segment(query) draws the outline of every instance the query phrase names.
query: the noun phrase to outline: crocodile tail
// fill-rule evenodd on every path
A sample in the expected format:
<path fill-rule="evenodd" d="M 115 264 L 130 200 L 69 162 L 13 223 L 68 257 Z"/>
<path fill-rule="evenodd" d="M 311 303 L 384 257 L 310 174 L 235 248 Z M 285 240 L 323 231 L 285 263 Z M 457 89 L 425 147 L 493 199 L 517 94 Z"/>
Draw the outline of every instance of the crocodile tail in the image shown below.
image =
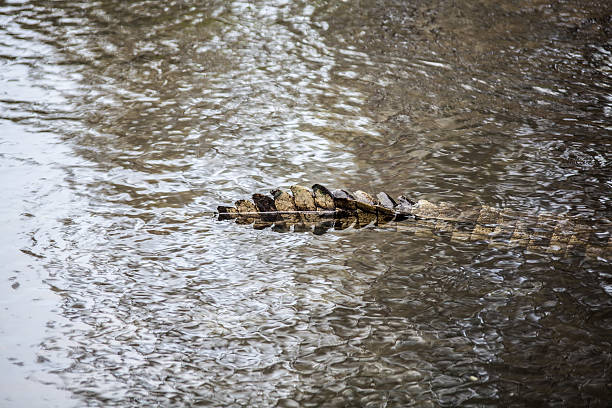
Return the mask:
<path fill-rule="evenodd" d="M 406 233 L 445 236 L 456 242 L 465 241 L 486 243 L 492 247 L 518 247 L 559 256 L 582 254 L 588 257 L 608 259 L 612 258 L 612 241 L 610 231 L 589 225 L 581 220 L 547 214 L 528 216 L 511 211 L 485 206 L 462 209 L 447 203 L 436 204 L 425 200 L 413 201 L 403 196 L 393 199 L 383 191 L 374 197 L 363 191 L 330 190 L 317 183 L 310 188 L 294 184 L 288 191 L 277 189 L 271 191 L 271 195 L 253 194 L 252 200 L 237 200 L 234 207 L 218 206 L 219 220 L 235 219 L 238 224 L 252 224 L 258 229 L 269 227 L 278 232 L 297 231 L 312 231 L 319 234 L 332 229 L 340 230 L 352 227 L 357 229 L 371 225 L 382 226 Z M 412 221 L 405 223 L 398 222 L 408 218 Z"/>

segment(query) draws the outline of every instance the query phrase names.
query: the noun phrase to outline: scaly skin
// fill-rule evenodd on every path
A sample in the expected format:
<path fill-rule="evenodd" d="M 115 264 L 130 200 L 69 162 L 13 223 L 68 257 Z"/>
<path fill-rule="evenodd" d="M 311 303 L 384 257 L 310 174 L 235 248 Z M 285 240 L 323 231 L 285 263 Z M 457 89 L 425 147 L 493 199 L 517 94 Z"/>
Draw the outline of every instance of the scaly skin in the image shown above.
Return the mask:
<path fill-rule="evenodd" d="M 339 230 L 350 227 L 361 228 L 371 224 L 417 235 L 434 235 L 450 237 L 451 241 L 476 241 L 485 242 L 492 246 L 516 246 L 535 251 L 565 256 L 580 254 L 608 261 L 612 259 L 612 240 L 609 223 L 602 225 L 591 225 L 580 219 L 543 214 L 536 216 L 522 216 L 514 212 L 487 206 L 464 209 L 460 209 L 448 203 L 435 204 L 425 200 L 414 203 L 404 197 L 394 200 L 385 193 L 381 193 L 375 198 L 360 190 L 352 194 L 342 190 L 331 192 L 323 186 L 315 184 L 312 191 L 302 186 L 290 187 L 293 194 L 275 189 L 272 193 L 274 199 L 258 194 L 253 195 L 254 203 L 246 200 L 238 200 L 235 207 L 218 206 L 219 219 L 234 219 L 241 224 L 254 224 L 254 228 L 261 229 L 271 226 L 275 231 L 313 231 L 317 234 L 323 233 L 332 228 Z"/>

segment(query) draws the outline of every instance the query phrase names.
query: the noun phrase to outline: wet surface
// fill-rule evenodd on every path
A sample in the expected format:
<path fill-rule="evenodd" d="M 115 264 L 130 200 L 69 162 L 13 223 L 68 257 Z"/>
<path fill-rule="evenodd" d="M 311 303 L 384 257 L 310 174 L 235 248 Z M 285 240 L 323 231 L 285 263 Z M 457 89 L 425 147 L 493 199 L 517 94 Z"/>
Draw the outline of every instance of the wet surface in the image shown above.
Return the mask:
<path fill-rule="evenodd" d="M 608 259 L 564 259 L 533 251 L 445 241 L 376 228 L 335 230 L 324 234 L 282 234 L 215 220 L 208 211 L 249 195 L 298 183 L 387 193 L 463 205 L 479 203 L 521 211 L 578 215 L 604 225 L 611 219 L 612 104 L 612 8 L 604 1 L 556 2 L 426 1 L 276 1 L 0 2 L 0 167 L 3 274 L 0 289 L 0 406 L 372 406 L 607 406 L 611 387 L 612 276 Z"/>

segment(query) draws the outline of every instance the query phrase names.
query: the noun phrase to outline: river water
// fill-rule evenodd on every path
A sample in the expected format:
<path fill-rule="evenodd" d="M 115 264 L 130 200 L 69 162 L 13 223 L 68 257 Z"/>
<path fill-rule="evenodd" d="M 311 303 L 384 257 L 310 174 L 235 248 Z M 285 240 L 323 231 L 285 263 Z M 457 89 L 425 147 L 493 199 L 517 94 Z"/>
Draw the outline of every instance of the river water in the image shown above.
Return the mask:
<path fill-rule="evenodd" d="M 323 234 L 274 232 L 216 220 L 209 211 L 252 194 L 297 183 L 398 194 L 461 205 L 478 203 L 530 213 L 572 214 L 606 225 L 612 217 L 612 8 L 607 1 L 378 0 L 338 1 L 245 0 L 241 1 L 40 1 L 0 1 L 0 185 L 2 189 L 0 251 L 0 407 L 57 407 L 202 406 L 269 407 L 608 406 L 612 381 L 612 276 L 609 259 L 564 259 L 535 251 L 446 241 L 371 227 Z"/>

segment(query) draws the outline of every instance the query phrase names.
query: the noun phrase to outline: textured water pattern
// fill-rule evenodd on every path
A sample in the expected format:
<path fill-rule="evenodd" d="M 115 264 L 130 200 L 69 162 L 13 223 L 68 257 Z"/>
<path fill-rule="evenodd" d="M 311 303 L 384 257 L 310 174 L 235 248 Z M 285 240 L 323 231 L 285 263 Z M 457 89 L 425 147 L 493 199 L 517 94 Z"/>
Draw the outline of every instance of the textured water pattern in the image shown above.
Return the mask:
<path fill-rule="evenodd" d="M 611 387 L 612 277 L 608 260 L 566 259 L 518 248 L 496 248 L 370 228 L 315 234 L 279 234 L 215 220 L 208 211 L 257 191 L 300 183 L 365 189 L 463 205 L 483 204 L 516 210 L 576 215 L 600 224 L 610 223 L 612 175 L 612 8 L 606 1 L 252 1 L 5 1 L 0 3 L 0 200 L 2 278 L 0 282 L 0 407 L 275 406 L 437 407 L 442 406 L 607 406 Z"/>

